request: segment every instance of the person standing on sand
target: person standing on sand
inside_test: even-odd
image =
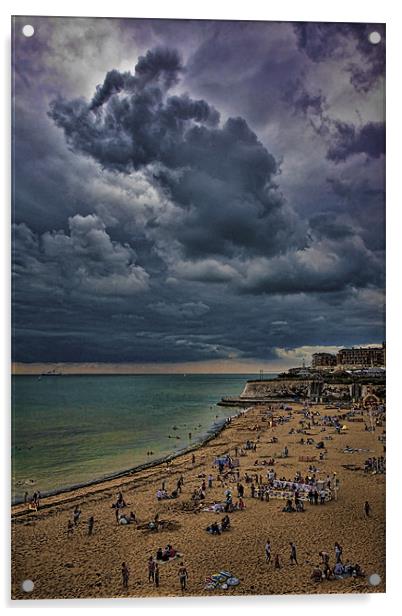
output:
[[[152,556],[150,556],[148,562],[148,582],[154,582],[155,572],[155,562]]]
[[[335,544],[335,552],[336,564],[339,563],[343,564],[342,563],[342,554],[343,550],[339,543],[337,541]]]
[[[129,570],[125,562],[123,562],[121,572],[122,572],[123,588],[128,589],[129,575],[130,575]]]
[[[192,454],[192,464],[194,465],[196,460],[195,457],[195,456],[196,455]]]
[[[28,500],[28,494],[27,490],[24,494],[24,504],[27,504]]]
[[[186,568],[183,563],[184,562],[181,562],[178,574],[180,581],[181,589],[182,591],[186,590],[187,586],[188,573]]]
[[[154,582],[156,587],[158,588],[159,586],[160,577],[159,576],[159,567],[158,563],[155,563],[154,570]]]
[[[93,534],[94,522],[94,516],[91,516],[88,520],[88,536],[90,536]]]
[[[366,517],[370,517],[371,511],[371,507],[368,501],[365,501],[364,508],[365,515]]]
[[[295,544],[292,542],[290,542],[291,551],[290,556],[290,563],[298,565],[297,557],[297,553]]]
[[[269,539],[268,539],[265,546],[265,551],[266,563],[269,564],[271,560],[271,544]]]

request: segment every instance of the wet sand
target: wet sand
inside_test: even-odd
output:
[[[272,499],[267,503],[250,497],[250,486],[243,481],[244,473],[266,475],[268,467],[254,465],[255,461],[276,456],[276,476],[293,478],[297,470],[306,475],[310,462],[299,462],[299,456],[319,456],[315,446],[297,443],[304,435],[288,433],[291,428],[299,428],[301,406],[293,404],[293,419],[272,429],[260,419],[265,410],[260,407],[253,408],[245,415],[237,418],[217,436],[194,452],[197,461],[192,465],[190,452],[173,459],[168,468],[165,463],[99,484],[43,499],[39,513],[29,512],[23,504],[12,507],[12,597],[16,599],[53,598],[179,596],[183,594],[207,596],[220,595],[385,592],[385,476],[366,474],[361,470],[347,470],[343,465],[362,465],[367,457],[383,455],[383,447],[377,438],[384,428],[379,428],[373,433],[364,431],[364,423],[346,422],[348,433],[339,435],[331,427],[321,434],[320,427],[311,428],[310,434],[317,441],[330,434],[333,439],[326,442],[328,454],[326,461],[315,462],[323,479],[335,471],[340,481],[338,499],[322,505],[307,505],[304,513],[282,513],[284,501]],[[202,483],[201,473],[214,475],[213,489],[207,489],[205,504],[224,501],[224,489],[231,487],[236,501],[236,483],[229,482],[226,487],[216,481],[217,470],[211,466],[216,456],[229,453],[233,456],[235,446],[242,447],[247,439],[258,442],[257,451],[240,458],[241,481],[245,487],[245,510],[230,513],[231,530],[215,537],[204,530],[213,521],[220,521],[224,514],[194,511],[191,493]],[[334,566],[334,541],[343,545],[343,561],[358,562],[367,575],[378,573],[382,580],[378,586],[371,586],[366,578],[313,582],[310,577],[313,566],[320,562],[318,554],[322,549],[330,553],[330,565]],[[160,588],[148,582],[147,559],[169,543],[183,554],[183,558],[160,565]],[[226,590],[204,590],[205,578],[222,570],[229,571],[240,580],[240,585]],[[112,506],[120,488],[128,505],[124,513],[135,512],[140,525],[117,525]],[[158,501],[155,493],[164,480],[168,491],[173,490],[180,475],[184,478],[183,492],[177,499]],[[271,541],[273,555],[280,554],[283,566],[279,571],[265,561],[264,547],[268,537]],[[81,520],[71,536],[67,536],[67,524],[77,503],[82,511]],[[156,534],[140,527],[153,519],[157,512],[165,525]],[[187,592],[181,593],[178,572],[182,560],[189,573]],[[124,560],[129,565],[130,575],[128,590],[122,588],[121,564]],[[289,541],[296,543],[299,565],[291,565],[289,561]],[[32,593],[24,593],[20,586],[24,579],[33,579],[35,586]],[[87,536],[87,520],[92,514],[95,518],[94,535]],[[371,450],[349,454],[340,451],[346,446]],[[366,499],[372,507],[371,517],[365,518],[363,507]],[[339,413],[316,405],[313,409],[329,415]],[[287,444],[290,456],[284,460],[277,457]],[[278,444],[267,443],[274,434],[279,440]],[[274,415],[288,415],[285,411],[274,409]],[[257,423],[262,427],[259,432],[251,430]]]

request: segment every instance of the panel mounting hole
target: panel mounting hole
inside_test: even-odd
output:
[[[29,593],[33,591],[34,587],[34,583],[32,580],[28,579],[27,579],[23,581],[21,586],[23,591],[27,593]]]
[[[370,585],[374,586],[378,586],[381,582],[381,578],[379,574],[375,573],[374,573],[370,575],[368,579]]]
[[[27,24],[22,28],[22,32],[25,37],[29,37],[28,38],[33,36],[35,31],[33,26],[29,24]]]
[[[369,34],[369,42],[375,45],[381,42],[381,35],[378,31],[374,31]]]

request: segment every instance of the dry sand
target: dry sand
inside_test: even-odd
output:
[[[331,427],[320,435],[320,428],[311,429],[312,436],[317,440],[330,433],[334,440],[327,442],[328,459],[316,464],[322,477],[335,471],[340,479],[339,499],[320,506],[307,505],[304,513],[285,513],[281,511],[285,502],[273,499],[268,503],[250,498],[250,488],[244,481],[246,510],[230,514],[232,530],[214,537],[205,531],[207,525],[222,518],[222,514],[189,511],[193,489],[201,484],[200,473],[218,475],[212,464],[217,454],[234,453],[234,447],[260,436],[257,451],[240,458],[241,479],[245,472],[266,475],[267,467],[254,467],[255,460],[278,455],[287,443],[290,458],[277,460],[275,467],[278,476],[293,477],[297,470],[306,475],[309,463],[299,461],[299,456],[318,455],[318,451],[312,446],[297,444],[302,435],[289,435],[290,427],[298,427],[300,405],[293,405],[293,420],[273,429],[260,419],[264,409],[254,407],[245,415],[237,418],[215,438],[195,452],[196,463],[192,466],[190,453],[175,458],[169,470],[164,464],[101,484],[43,500],[39,513],[28,512],[23,504],[12,508],[12,597],[16,599],[51,598],[181,596],[178,574],[179,560],[160,565],[160,588],[148,582],[147,560],[158,548],[170,543],[181,552],[189,575],[187,595],[218,595],[378,592],[385,592],[385,476],[344,469],[343,464],[362,465],[366,457],[383,455],[383,447],[377,438],[383,427],[372,433],[364,431],[364,424],[348,422],[347,434],[337,435]],[[358,562],[367,574],[378,573],[382,582],[374,588],[366,578],[316,582],[310,580],[311,569],[319,560],[318,551],[327,550],[334,565],[334,541],[342,544],[344,561]],[[127,513],[132,509],[141,522],[149,522],[158,511],[161,520],[169,520],[170,529],[153,533],[139,529],[133,524],[126,526],[116,524],[114,511],[111,507],[120,487],[128,504]],[[239,586],[226,590],[204,591],[205,577],[226,569],[241,580]],[[177,499],[157,502],[155,494],[164,479],[168,489],[173,490],[181,473],[184,478],[183,492]],[[272,553],[281,555],[284,567],[277,571],[265,562],[264,548],[267,538],[271,539]],[[77,502],[82,510],[81,521],[72,536],[67,536],[67,523]],[[213,488],[207,491],[206,503],[224,500],[224,487],[215,480]],[[122,589],[121,564],[124,560],[130,566],[129,590]],[[289,564],[289,541],[296,542],[299,566]],[[20,589],[24,579],[34,580],[35,588],[29,595]],[[87,537],[87,520],[92,514],[95,519],[94,535]],[[346,445],[371,451],[347,454],[340,451]],[[365,518],[363,508],[366,499],[372,505],[372,517]],[[337,413],[316,405],[321,414]],[[263,427],[259,434],[251,429],[257,422]],[[278,436],[279,444],[268,444],[272,435]],[[275,409],[275,415],[288,414]]]

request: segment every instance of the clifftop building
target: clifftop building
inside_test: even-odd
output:
[[[342,349],[337,353],[336,360],[337,365],[344,367],[356,367],[363,368],[381,366],[385,366],[385,343],[380,347],[374,347]]]
[[[332,367],[336,366],[337,360],[335,355],[328,353],[314,353],[312,356],[312,368],[325,368]]]
[[[359,369],[381,367],[385,367],[385,343],[380,347],[373,347],[345,348],[340,350],[336,355],[329,353],[315,353],[312,357],[312,369],[329,369],[333,368],[350,369]]]

